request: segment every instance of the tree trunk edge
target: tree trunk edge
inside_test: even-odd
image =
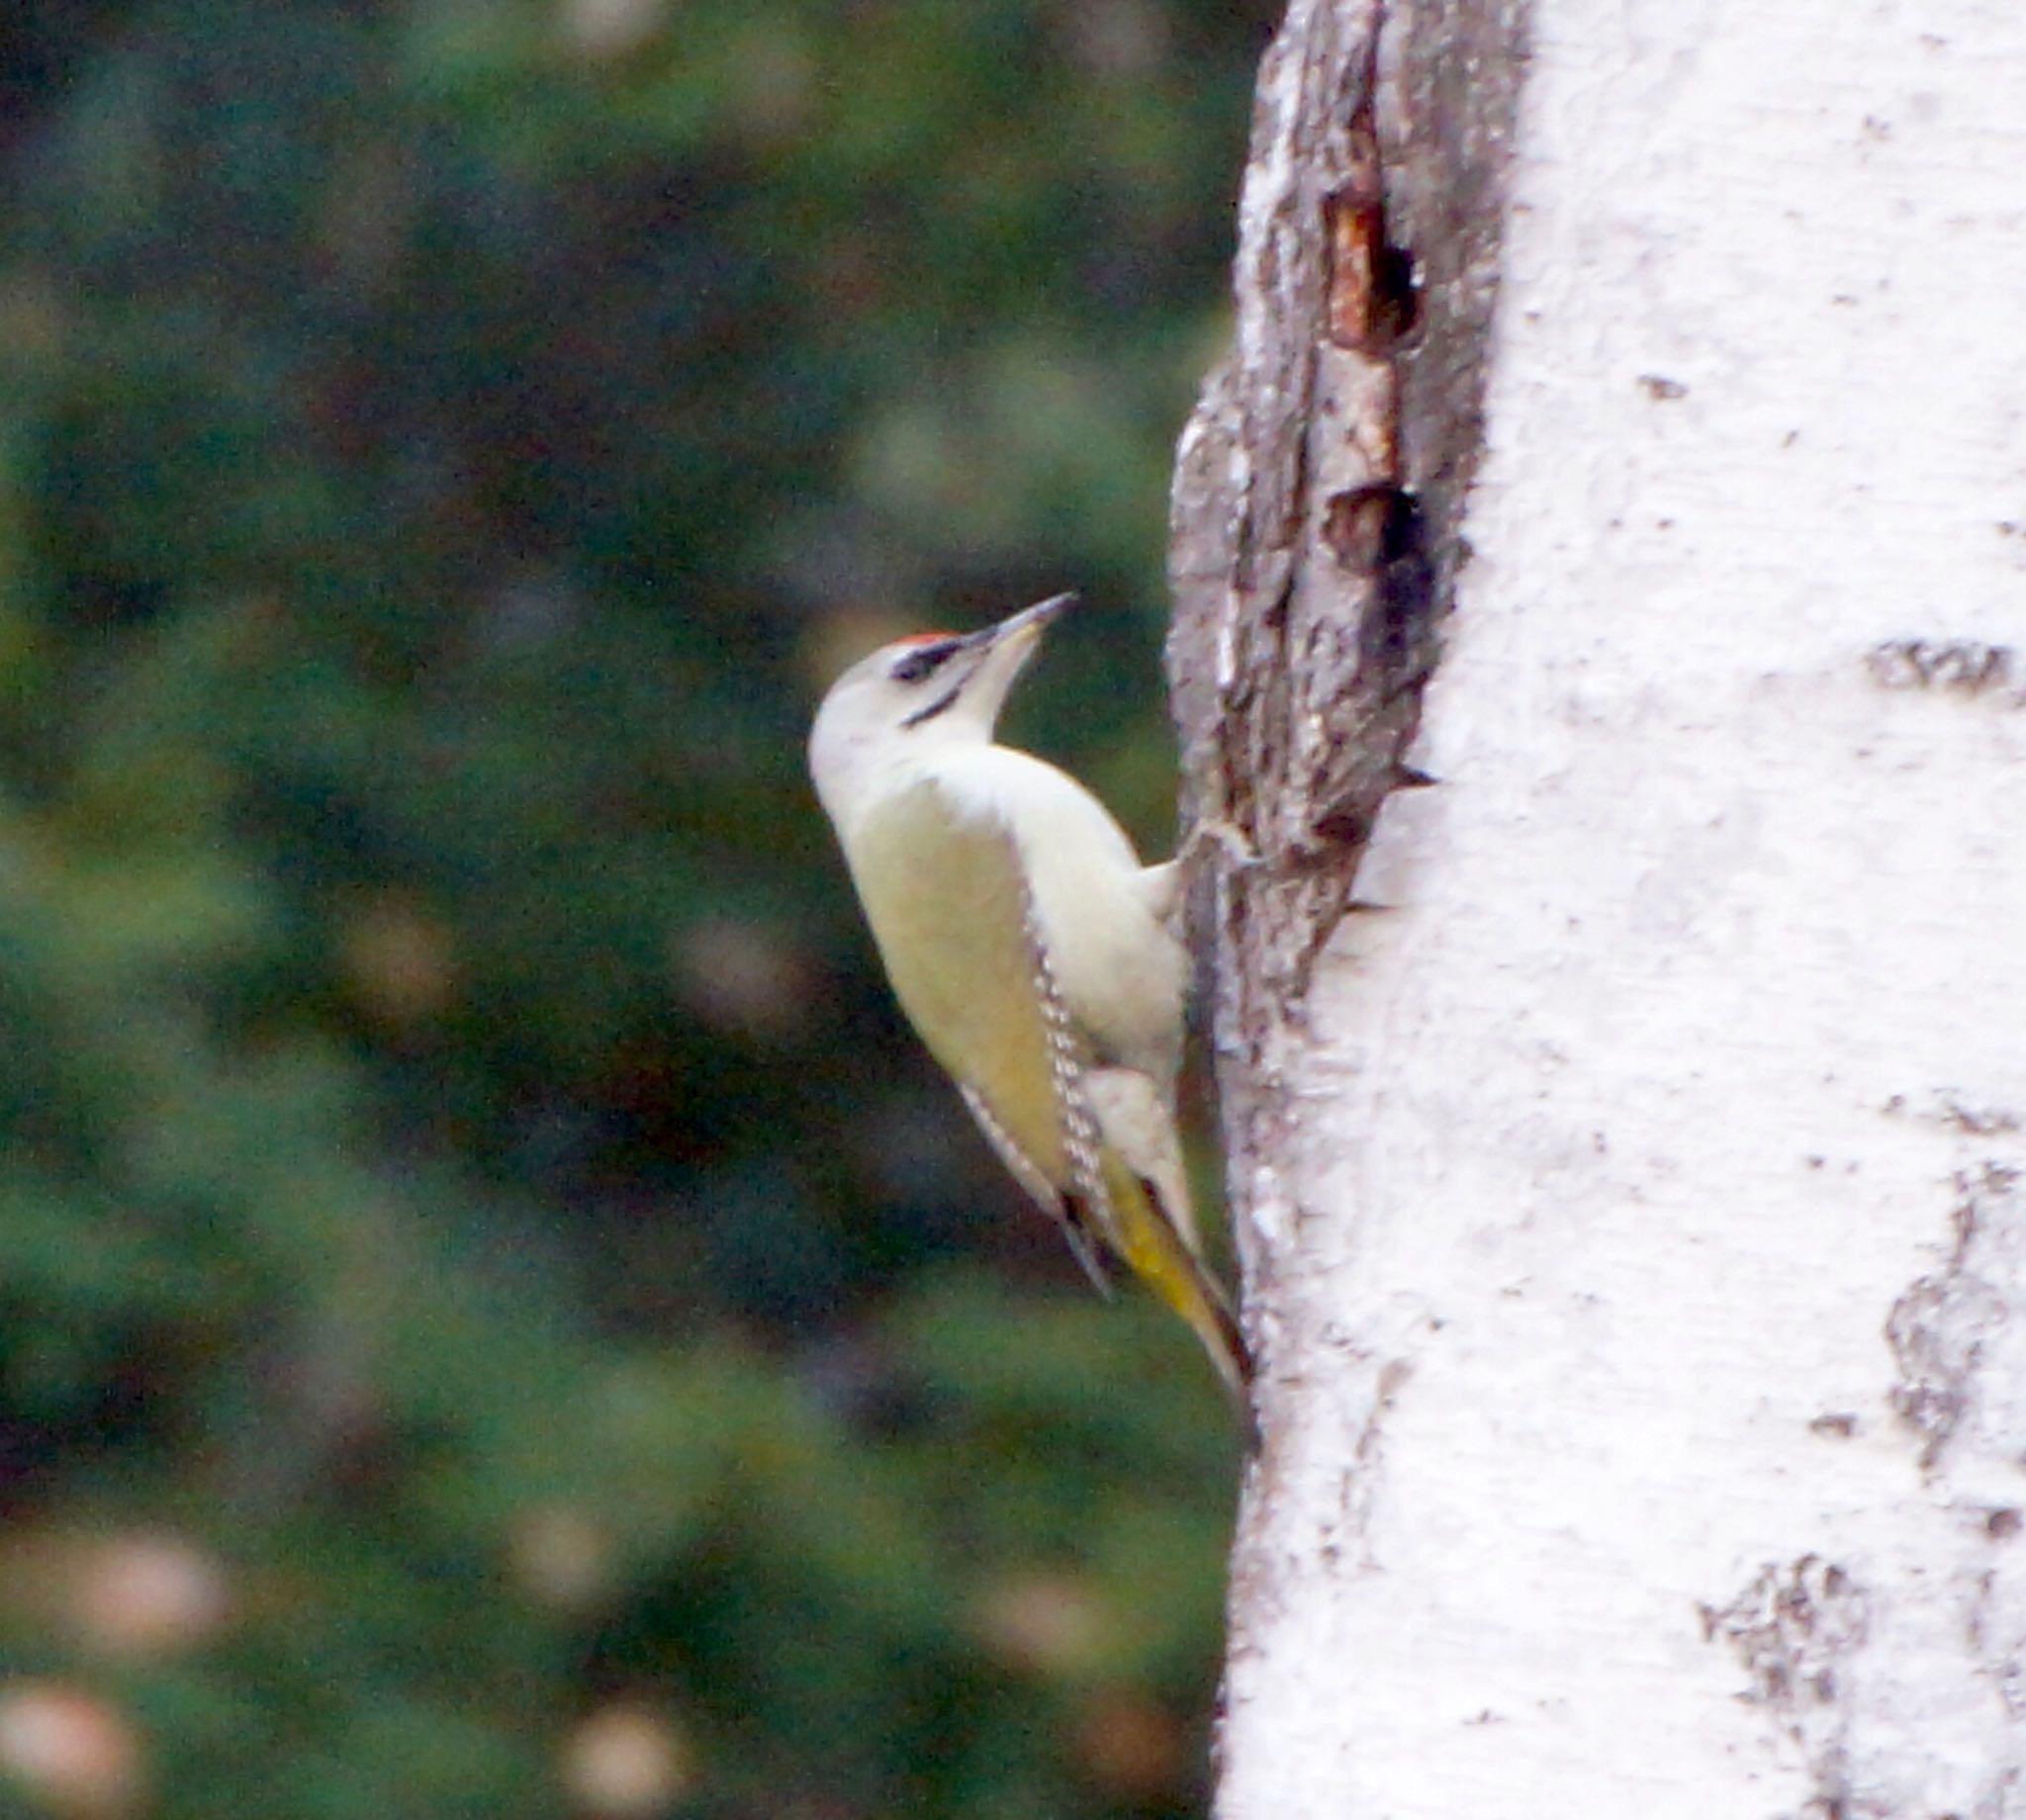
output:
[[[1296,1216],[1274,1165],[1302,1116],[1279,1084],[1300,1042],[1308,968],[1353,902],[1353,877],[1386,792],[1415,779],[1406,762],[1463,561],[1462,511],[1483,444],[1483,398],[1503,228],[1506,167],[1525,59],[1527,0],[1294,0],[1261,67],[1239,218],[1234,347],[1208,381],[1179,442],[1170,511],[1169,576],[1175,606],[1166,664],[1183,756],[1183,825],[1224,824],[1255,852],[1257,864],[1235,866],[1230,842],[1199,845],[1190,915],[1206,967],[1226,1161],[1226,1201],[1244,1285],[1244,1322],[1259,1367],[1254,1451],[1240,1515],[1229,1600],[1235,1649],[1244,1649],[1248,1603],[1273,1597],[1274,1565],[1258,1545],[1259,1515],[1274,1500],[1283,1371],[1275,1233]],[[1391,1390],[1382,1363],[1367,1384],[1372,1435]]]
[[[1207,958],[1232,1226],[1271,1375],[1272,1255],[1260,1236],[1257,1173],[1289,1112],[1273,1094],[1277,1046],[1297,1038],[1310,964],[1353,902],[1352,879],[1380,802],[1414,775],[1405,765],[1466,549],[1462,511],[1482,447],[1485,378],[1503,226],[1505,170],[1525,61],[1528,0],[1294,0],[1262,62],[1239,219],[1235,345],[1207,383],[1179,442],[1170,510],[1169,579],[1175,605],[1166,663],[1182,751],[1184,826],[1217,821],[1243,838],[1260,863],[1235,867],[1229,842],[1199,845],[1191,917]]]

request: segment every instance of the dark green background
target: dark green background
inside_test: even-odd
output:
[[[1158,681],[1163,502],[1172,440],[1218,343],[1249,80],[1269,21],[1263,0],[13,0],[0,29],[0,1703],[70,1698],[132,1743],[148,1812],[173,1820],[561,1817],[614,1715],[660,1745],[682,1815],[1013,1819],[1200,1812],[1235,1463],[1234,1424],[1191,1337],[1137,1296],[1103,1307],[994,1165],[889,1007],[801,768],[806,716],[836,667],[895,631],[979,621],[1066,586],[1086,593],[1014,709],[1012,731],[1085,774],[1153,850],[1169,840],[1173,764]],[[120,1578],[138,1560],[180,1561],[224,1605],[152,1608]]]

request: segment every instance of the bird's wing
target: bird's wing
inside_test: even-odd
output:
[[[1102,1286],[1106,1281],[1087,1224],[1109,1234],[1109,1198],[1101,1171],[1097,1126],[1083,1090],[1084,1048],[1037,941],[1027,884],[1011,835],[1000,821],[926,778],[876,804],[853,828],[846,847],[859,892],[896,996],[932,1053],[956,1081],[981,1129],[1021,1185],[1059,1221],[1084,1269]]]
[[[1114,1290],[1091,1228],[1092,1223],[1083,1197],[1059,1192],[1009,1138],[982,1093],[968,1084],[959,1082],[960,1092],[973,1119],[1004,1165],[1031,1197],[1057,1220],[1073,1256],[1098,1291],[1109,1300]]]
[[[1070,1010],[1037,935],[1026,873],[1010,832],[997,818],[925,779],[882,800],[854,826],[846,843],[860,893],[898,999],[939,1062],[953,1075],[979,1126],[1016,1179],[1059,1222],[1072,1249],[1094,1282],[1108,1288],[1097,1241],[1116,1253],[1193,1327],[1241,1403],[1250,1366],[1230,1304],[1202,1261],[1164,1083],[1146,1071],[1093,1053],[1103,1046]]]

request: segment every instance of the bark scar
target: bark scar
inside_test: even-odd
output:
[[[1894,1303],[1884,1329],[1898,1374],[1888,1396],[1894,1412],[1919,1441],[1918,1463],[1924,1473],[1936,1470],[1955,1435],[1975,1409],[1987,1343],[2007,1320],[2007,1302],[1976,1266],[1980,1242],[2017,1187],[2020,1172],[2006,1163],[1988,1160],[1954,1177],[1958,1198],[1951,1212],[1952,1247],[1942,1268],[1916,1279]]]
[[[1418,282],[1413,254],[1393,241],[1388,228],[1379,143],[1370,99],[1376,69],[1368,77],[1366,99],[1349,126],[1346,179],[1323,199],[1329,264],[1327,331],[1335,345],[1366,354],[1381,354],[1414,327],[1419,316]]]
[[[1849,1813],[1848,1711],[1842,1666],[1865,1646],[1871,1629],[1871,1600],[1866,1589],[1846,1567],[1809,1553],[1786,1563],[1770,1563],[1723,1607],[1699,1606],[1704,1641],[1726,1643],[1750,1677],[1741,1700],[1766,1710],[1804,1756],[1815,1789],[1810,1808],[1825,1816]]]

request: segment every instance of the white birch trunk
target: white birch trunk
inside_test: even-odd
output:
[[[1177,683],[1201,806],[1243,825],[1266,864],[1219,882],[1219,1046],[1264,1438],[1245,1491],[1235,1569],[1220,1820],[1985,1819],[2026,1814],[2026,4],[2013,0],[1536,0],[1513,114],[1482,62],[1458,114],[1424,105],[1446,32],[1514,34],[1503,7],[1300,0],[1266,76],[1244,213],[1240,349],[1193,431],[1177,496]],[[1317,629],[1372,609],[1373,583],[1332,538],[1332,501],[1398,482],[1427,499],[1440,654],[1404,756],[1439,783],[1388,796],[1360,861],[1358,816],[1336,850],[1316,813],[1313,696],[1372,668],[1317,658]],[[1429,276],[1423,325],[1406,349],[1328,345],[1336,277],[1290,287],[1289,255],[1358,160],[1295,116],[1371,93],[1391,225]],[[1330,35],[1380,34],[1375,87],[1302,90]],[[1480,137],[1463,162],[1490,185],[1443,208],[1427,179],[1462,119]],[[1406,452],[1340,426],[1324,402],[1375,392]],[[1298,470],[1271,441],[1281,408],[1304,427]],[[1385,914],[1341,914],[1349,870]],[[1482,399],[1482,460],[1454,441]]]

